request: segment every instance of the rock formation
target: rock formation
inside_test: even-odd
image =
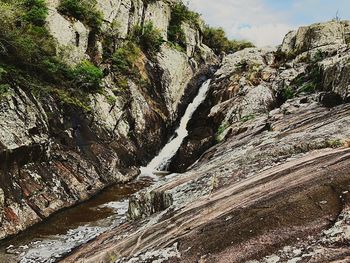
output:
[[[101,33],[96,35],[91,28],[83,22],[63,14],[58,10],[60,1],[50,0],[48,4],[48,14],[45,25],[56,44],[56,53],[68,64],[74,66],[87,59],[99,63],[104,72],[102,91],[88,95],[89,101],[85,111],[71,104],[72,100],[62,91],[53,87],[53,92],[43,95],[33,93],[27,86],[14,84],[0,101],[0,184],[1,214],[0,238],[15,234],[36,223],[41,221],[60,209],[65,208],[86,200],[110,184],[132,180],[138,173],[138,167],[151,159],[168,138],[179,116],[184,111],[184,107],[197,91],[199,85],[193,85],[211,65],[216,63],[216,57],[209,48],[202,44],[198,29],[189,24],[183,23],[187,47],[182,52],[167,43],[163,44],[159,53],[151,57],[141,53],[137,63],[141,76],[150,82],[145,85],[126,75],[126,90],[121,89],[109,67],[108,61],[102,61],[103,53],[109,48],[116,49],[126,41],[134,27],[151,22],[166,40],[172,6],[177,2],[169,1],[154,1],[148,4],[140,0],[97,1],[97,9],[102,15]],[[119,26],[113,36],[116,40],[112,47],[102,42],[103,35],[114,29],[115,23]]]
[[[214,75],[207,100],[190,125],[191,133],[173,161],[173,168],[190,159],[181,169],[186,171],[136,194],[129,201],[129,217],[135,220],[104,234],[66,258],[61,262],[107,262],[111,257],[117,262],[150,262],[155,259],[161,262],[321,262],[346,262],[350,261],[349,246],[349,214],[350,166],[349,133],[350,115],[347,72],[349,51],[348,44],[348,21],[310,25],[288,34],[280,48],[274,49],[249,48],[226,56]]]
[[[188,126],[189,134],[170,164],[172,175],[133,195],[129,200],[128,221],[73,251],[61,262],[248,262],[252,263],[287,262],[350,262],[349,244],[350,238],[350,149],[350,77],[350,21],[334,21],[303,27],[287,34],[281,46],[276,48],[248,48],[223,56],[221,62],[211,49],[202,43],[203,22],[190,12],[180,24],[174,25],[174,10],[180,2],[176,0],[95,0],[89,10],[65,10],[60,0],[48,0],[45,7],[39,6],[47,15],[43,21],[28,16],[22,21],[16,18],[9,27],[12,31],[24,27],[27,33],[51,40],[42,46],[25,46],[26,41],[19,41],[23,48],[43,50],[52,56],[36,65],[34,55],[21,64],[6,56],[21,51],[14,45],[6,46],[0,33],[0,109],[0,240],[8,237],[44,220],[54,213],[87,200],[108,186],[129,181],[138,176],[140,166],[145,165],[152,159],[171,136],[187,106],[195,96],[201,84],[208,78],[212,78],[206,100],[195,113]],[[7,7],[12,3],[0,3],[5,19],[17,10]],[[89,82],[98,83],[93,90]],[[13,73],[4,80],[8,70]],[[81,75],[82,70],[90,75]]]

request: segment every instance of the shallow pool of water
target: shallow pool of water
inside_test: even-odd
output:
[[[108,188],[90,200],[74,207],[60,212],[52,216],[44,222],[34,226],[14,237],[0,242],[0,262],[36,262],[54,262],[59,258],[68,253],[74,248],[85,243],[111,228],[125,222],[128,205],[128,199],[131,195],[144,188],[152,184],[152,179],[143,177],[136,181],[122,185],[115,185]]]

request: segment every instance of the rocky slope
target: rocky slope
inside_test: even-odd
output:
[[[350,261],[349,244],[350,131],[349,81],[348,73],[350,51],[349,46],[349,21],[334,21],[301,28],[287,35],[281,47],[274,49],[249,48],[226,56],[214,76],[207,101],[190,125],[192,130],[173,163],[173,168],[190,158],[179,170],[184,170],[199,156],[198,160],[183,174],[173,174],[160,183],[132,197],[129,204],[129,218],[135,220],[97,238],[92,242],[81,247],[61,262],[174,262],[346,262]]]
[[[74,65],[86,59],[97,63],[104,71],[104,78],[101,92],[89,95],[89,112],[70,104],[72,100],[56,89],[62,100],[50,92],[42,96],[30,91],[25,84],[12,85],[8,92],[0,98],[0,239],[18,232],[46,218],[51,214],[61,209],[85,200],[112,183],[128,181],[137,175],[139,166],[151,159],[167,139],[172,128],[183,111],[187,101],[193,97],[198,86],[197,82],[206,73],[209,66],[217,61],[210,49],[201,43],[200,30],[187,22],[182,25],[186,40],[186,47],[184,51],[175,48],[169,43],[164,43],[158,53],[151,57],[143,53],[138,57],[137,67],[141,75],[149,81],[150,85],[144,85],[127,76],[126,91],[121,90],[109,65],[102,57],[106,49],[116,49],[124,43],[135,26],[151,22],[166,40],[172,6],[177,1],[153,1],[149,3],[139,0],[97,1],[97,10],[102,13],[101,35],[106,34],[114,29],[115,24],[119,25],[117,32],[113,32],[115,41],[112,45],[106,45],[84,22],[62,14],[58,10],[59,0],[51,0],[47,2],[49,10],[45,25],[56,44],[56,52],[67,64]]]

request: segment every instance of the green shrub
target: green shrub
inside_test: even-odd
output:
[[[236,66],[238,71],[241,72],[247,71],[251,68],[250,67],[246,59],[242,59],[242,60],[238,62]]]
[[[293,91],[293,97],[298,94],[302,92],[308,93],[312,93],[320,89],[321,89],[322,85],[321,86],[322,80],[322,71],[317,64],[318,63],[312,63],[307,69],[306,73],[302,74],[301,74],[297,77],[291,82],[290,87]]]
[[[127,41],[122,47],[118,48],[112,56],[111,61],[112,59],[112,70],[113,70],[122,74],[127,75],[132,73],[136,60],[138,59],[141,54],[141,50],[140,49],[137,45],[130,41]]]
[[[225,121],[226,122],[222,122],[220,126],[219,126],[217,131],[215,137],[216,142],[221,142],[224,138],[222,136],[225,130],[229,127],[230,127],[230,124],[229,123]]]
[[[297,91],[300,92],[311,93],[315,91],[316,91],[317,87],[317,85],[313,82],[309,82],[304,84],[303,84],[299,90]]]
[[[186,46],[178,44],[179,43],[171,42],[166,43],[172,48],[180,52],[186,52]],[[195,54],[198,56],[200,56],[200,54],[201,50],[197,50],[199,51]]]
[[[181,24],[170,24],[168,28],[168,33],[167,31],[169,41],[175,45],[178,46],[180,46],[183,51],[186,47],[186,37],[184,32],[181,26]]]
[[[231,52],[235,52],[249,47],[254,47],[254,46],[251,42],[244,40],[229,40],[226,35],[225,31],[221,28],[213,28],[206,25],[204,29],[203,36],[203,43],[210,47],[216,54],[219,54],[223,52],[227,53]]]
[[[200,15],[197,13],[189,10],[187,6],[186,6],[182,3],[178,3],[174,5],[171,10],[171,24],[180,24],[184,22],[186,22],[198,28],[199,28],[200,20]]]
[[[1,66],[0,64],[0,81],[2,81],[3,77],[6,75],[7,71],[4,66]]]
[[[177,44],[184,48],[186,47],[186,39],[182,26],[183,23],[186,22],[194,27],[199,29],[200,25],[200,15],[197,13],[190,11],[187,6],[186,6],[182,3],[176,3],[172,8],[171,13],[171,17],[168,29],[168,33],[167,31],[169,41]]]
[[[2,13],[0,17],[0,21],[2,28],[0,31],[0,54],[2,61],[24,68],[30,69],[38,72],[42,70],[41,63],[44,59],[55,55],[55,42],[48,32],[46,28],[40,25],[44,22],[44,16],[37,17],[33,14],[38,10],[44,10],[41,14],[45,13],[46,8],[45,1],[35,0],[26,0],[24,5],[15,1],[6,3],[0,2],[0,9]],[[33,9],[29,8],[33,5]]]
[[[100,85],[103,77],[103,73],[102,70],[95,66],[90,62],[86,60],[77,65],[72,71],[73,83],[74,81],[75,86],[79,89],[90,92],[98,91],[100,89]]]
[[[121,27],[120,23],[116,20],[114,20],[109,26],[109,27],[104,30],[101,41],[103,48],[103,60],[107,60],[112,56],[116,46],[117,45],[120,33],[120,27]]]
[[[344,146],[344,144],[341,140],[337,139],[328,139],[330,140],[326,140],[325,145],[325,147],[334,148],[339,148],[343,146]]]
[[[90,112],[91,110],[90,106],[89,105],[88,100],[85,96],[87,95],[85,94],[80,93],[76,94],[77,93],[73,94],[65,90],[59,89],[53,89],[52,92],[59,100],[61,103],[72,106],[73,107],[81,109],[86,112]]]
[[[0,84],[0,96],[2,96],[6,94],[7,93],[8,93],[10,86],[7,84]]]
[[[23,19],[37,26],[42,26],[45,24],[45,20],[48,14],[48,9],[46,5],[46,1],[44,0],[24,0],[24,4],[26,8],[28,11],[24,14]]]
[[[252,43],[246,40],[230,40],[229,43],[229,48],[228,52],[234,52],[242,50],[246,48],[255,47]]]
[[[91,28],[96,30],[99,31],[102,24],[103,18],[101,12],[96,9],[96,0],[61,0],[58,10],[61,13],[68,16],[71,16],[81,21],[87,25]]]
[[[164,41],[159,30],[155,28],[154,27],[152,22],[148,22],[142,26],[136,25],[133,29],[132,36],[131,34],[131,39],[140,46],[143,51],[149,54],[153,54],[160,51],[160,48]]]
[[[221,28],[212,28],[206,25],[203,34],[203,43],[212,49],[216,54],[220,54],[222,52],[227,52],[229,48],[229,40],[227,39],[225,31]]]
[[[294,98],[296,94],[295,93],[294,89],[293,88],[289,86],[285,86],[282,91],[281,95],[282,95],[283,100],[286,100]]]
[[[56,42],[43,25],[45,20],[46,8],[45,1],[39,0],[21,0],[19,1],[0,1],[0,11],[1,9],[0,22],[2,26],[0,33],[0,59],[2,63],[0,66],[0,80],[2,99],[9,91],[9,83],[20,86],[31,92],[39,98],[48,94],[52,94],[63,103],[88,110],[88,93],[98,91],[103,75],[102,71],[89,62],[85,61],[81,63],[72,69],[60,60],[56,55]],[[54,86],[59,85],[59,89]]]
[[[107,102],[112,106],[114,106],[116,102],[116,98],[113,96],[109,95],[105,95]]]
[[[121,75],[120,75],[116,77],[115,83],[118,88],[118,89],[113,91],[115,95],[118,95],[119,92],[123,92],[127,91],[129,86],[128,81],[128,80],[125,76]]]
[[[122,46],[118,48],[112,56],[111,60],[112,64],[111,68],[115,74],[114,73],[115,79],[115,83],[118,87],[118,91],[126,91],[128,87],[128,79],[132,80],[137,84],[141,86],[146,86],[150,82],[139,72],[143,70],[137,66],[137,62],[142,54],[141,49],[133,42],[129,40]]]
[[[247,122],[247,121],[255,119],[257,117],[253,114],[249,114],[251,115],[246,115],[241,117],[240,120],[242,122]]]
[[[142,0],[145,5],[149,5],[148,4],[157,2],[159,0]]]

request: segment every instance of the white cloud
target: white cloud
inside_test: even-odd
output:
[[[189,0],[188,3],[190,8],[202,14],[205,21],[212,26],[220,26],[224,28],[230,38],[241,39],[246,39],[251,41],[258,46],[275,45],[281,44],[284,35],[297,26],[289,24],[287,19],[288,13],[278,12],[265,5],[264,0]]]
[[[286,24],[282,24],[277,23],[273,24],[264,24],[241,28],[233,29],[227,33],[241,39],[246,39],[252,41],[255,45],[260,46],[276,46],[282,43],[284,37],[287,33],[296,27]]]

